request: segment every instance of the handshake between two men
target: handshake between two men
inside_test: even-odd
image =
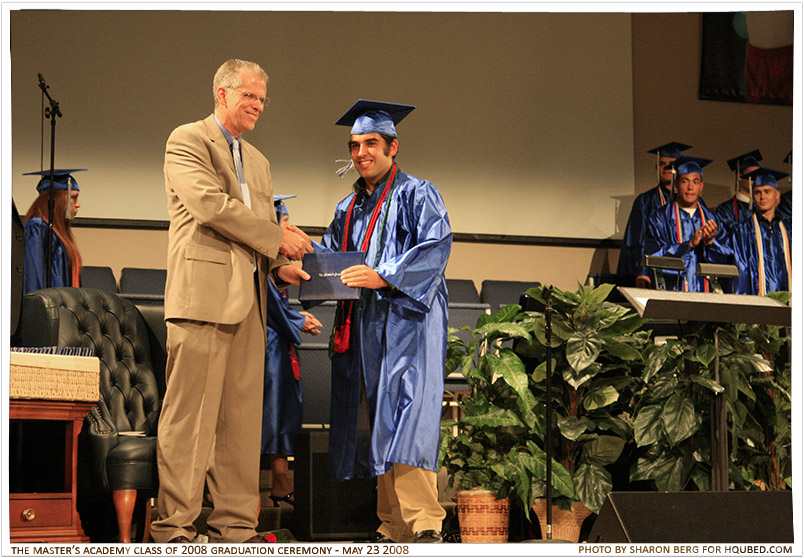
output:
[[[308,235],[300,229],[292,225],[288,225],[282,229],[284,230],[280,244],[279,252],[290,260],[301,261],[305,253],[313,253],[312,242]],[[310,277],[300,266],[294,265],[283,265],[276,269],[276,274],[281,280],[291,284],[298,285],[304,280],[309,280]]]

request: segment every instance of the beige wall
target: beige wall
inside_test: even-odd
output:
[[[44,75],[64,114],[56,128],[56,168],[89,168],[79,175],[84,217],[167,220],[162,177],[165,140],[176,126],[208,116],[212,108],[212,76],[217,65],[230,56],[253,58],[269,73],[268,94],[272,99],[255,129],[244,136],[270,159],[275,193],[298,195],[290,209],[308,225],[326,227],[336,203],[350,192],[350,181],[334,175],[347,153],[348,129],[333,124],[359,97],[415,104],[418,108],[399,125],[401,169],[436,183],[445,200],[456,232],[602,238],[616,233],[616,199],[631,192],[633,180],[631,61],[631,19],[628,13],[317,12],[263,11],[233,4],[235,11],[83,10],[13,10],[10,15],[12,162],[4,183],[12,185],[18,206],[27,208],[35,196],[35,179],[21,174],[40,169],[40,97],[36,73]],[[575,223],[560,218],[559,208],[579,198],[586,200]],[[620,141],[603,144],[590,139],[611,135]],[[480,220],[474,210],[482,205],[488,210]]]
[[[677,141],[694,146],[686,153],[715,160],[704,169],[706,184],[703,197],[711,208],[733,195],[734,177],[727,165],[726,160],[758,148],[763,156],[763,165],[785,171],[790,169],[783,161],[793,146],[793,107],[698,100],[698,86],[700,67],[701,15],[697,13],[666,14],[664,13],[632,14],[633,83],[634,99],[634,149],[636,194],[655,186],[655,159],[647,150],[671,141]]]
[[[694,145],[690,153],[716,160],[707,168],[705,197],[711,207],[730,196],[732,178],[724,160],[756,148],[761,150],[768,166],[785,169],[782,160],[792,147],[792,107],[773,106],[697,100],[697,88],[700,60],[700,14],[664,14],[651,13],[632,15],[634,118],[634,193],[645,191],[654,185],[653,158],[645,153],[647,149],[673,140]],[[589,272],[616,271],[617,250],[465,243],[455,243],[447,271],[447,277],[473,279],[478,288],[484,279],[536,280],[565,289],[574,289],[577,281],[584,282]],[[75,228],[86,265],[110,265],[118,276],[121,267],[164,267],[167,232]],[[572,219],[572,212],[568,211],[565,218]],[[584,162],[579,153],[579,165]]]

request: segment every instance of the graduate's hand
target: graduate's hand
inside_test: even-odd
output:
[[[357,265],[344,269],[341,274],[342,283],[350,287],[359,287],[377,289],[388,287],[388,283],[373,269],[365,265]]]
[[[716,221],[710,220],[705,222],[703,226],[696,230],[695,234],[690,241],[690,247],[695,248],[703,241],[704,245],[708,246],[713,242],[718,228]]]
[[[304,311],[299,312],[305,317],[305,321],[302,327],[301,331],[312,335],[316,335],[321,333],[322,324],[315,316],[308,312]]]
[[[288,224],[287,226],[287,230],[294,232],[300,236],[308,243],[312,246],[312,242],[309,236],[301,229],[293,225]]]
[[[718,223],[714,220],[708,220],[701,229],[704,229],[703,237],[703,241],[706,246],[711,245],[715,238],[718,228]]]
[[[300,285],[302,280],[309,280],[310,278],[309,274],[303,270],[300,265],[287,264],[276,268],[275,272],[278,278],[287,283],[296,285]]]
[[[280,253],[292,260],[302,260],[305,253],[313,253],[312,243],[309,237],[299,229],[293,226],[289,226],[284,228],[279,250]]]
[[[646,276],[636,276],[635,286],[638,288],[644,288],[649,289],[651,286],[651,281],[650,277]]]

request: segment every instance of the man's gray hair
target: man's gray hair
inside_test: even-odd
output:
[[[258,63],[237,59],[229,59],[220,66],[216,72],[213,81],[213,94],[216,108],[219,103],[217,96],[217,90],[221,87],[237,89],[242,85],[242,75],[244,71],[250,71],[255,73],[267,84],[268,80],[268,76]]]

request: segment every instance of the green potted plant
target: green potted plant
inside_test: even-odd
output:
[[[552,531],[561,538],[576,540],[583,518],[599,511],[613,485],[610,466],[617,462],[633,435],[630,408],[634,392],[639,388],[638,373],[643,364],[642,352],[649,342],[649,332],[640,330],[646,322],[628,308],[606,301],[614,285],[601,285],[597,287],[581,286],[574,292],[554,289],[551,296],[552,308],[551,363],[555,437],[553,453],[572,477],[575,497],[553,496],[554,517],[564,515],[571,524],[571,531]],[[535,364],[533,392],[539,400],[547,400],[546,365],[547,345],[544,290],[532,289],[527,293],[539,309],[533,316],[533,338],[528,342],[518,342],[516,348],[518,353]],[[542,500],[535,501],[542,511],[537,513],[543,525],[546,508]],[[546,492],[544,483],[537,482],[536,497],[544,496]]]
[[[459,419],[442,421],[441,462],[446,468],[450,486],[458,489],[458,508],[463,541],[477,540],[466,526],[469,520],[460,513],[464,507],[462,499],[476,498],[478,490],[487,491],[482,497],[488,502],[498,501],[496,508],[507,509],[507,500],[510,495],[518,496],[527,514],[532,498],[532,478],[544,478],[545,456],[540,444],[544,434],[544,414],[539,412],[541,406],[530,389],[531,380],[520,357],[511,348],[493,349],[497,343],[514,339],[531,339],[533,318],[520,312],[519,305],[509,305],[492,314],[480,315],[475,328],[462,328],[471,333],[470,340],[463,340],[450,330],[445,373],[460,370],[471,392],[458,399]],[[568,472],[555,463],[554,486],[568,497],[575,495]]]
[[[474,485],[494,491],[500,497],[509,496],[528,513],[535,499],[546,495],[545,415],[547,354],[544,311],[522,312],[518,305],[510,305],[489,316],[481,316],[472,332],[473,341],[467,342],[450,335],[446,372],[460,369],[472,392],[460,402],[462,417],[457,421],[444,421],[442,448],[451,486],[466,488]],[[633,369],[641,364],[641,352],[648,339],[647,333],[637,331],[645,321],[626,309],[605,301],[613,286],[605,285],[596,288],[580,286],[576,293],[554,290],[551,340],[554,406],[552,480],[554,504],[560,509],[570,510],[574,501],[581,501],[589,510],[597,513],[611,488],[611,476],[605,467],[616,461],[632,432],[624,406],[637,382]],[[538,304],[544,304],[541,289],[531,289],[527,294]],[[497,343],[513,339],[514,348],[492,349]]]
[[[713,395],[725,391],[729,438],[729,487],[735,489],[784,489],[790,487],[790,366],[785,354],[789,339],[780,327],[739,324],[715,324],[689,323],[682,338],[647,347],[643,356],[646,364],[642,378],[643,387],[635,396],[634,438],[639,450],[631,469],[631,480],[651,480],[659,491],[709,490],[711,482],[711,402]],[[790,293],[777,293],[776,297],[786,302]],[[719,381],[715,381],[715,366],[721,371]],[[717,347],[714,341],[716,331],[718,335]]]

